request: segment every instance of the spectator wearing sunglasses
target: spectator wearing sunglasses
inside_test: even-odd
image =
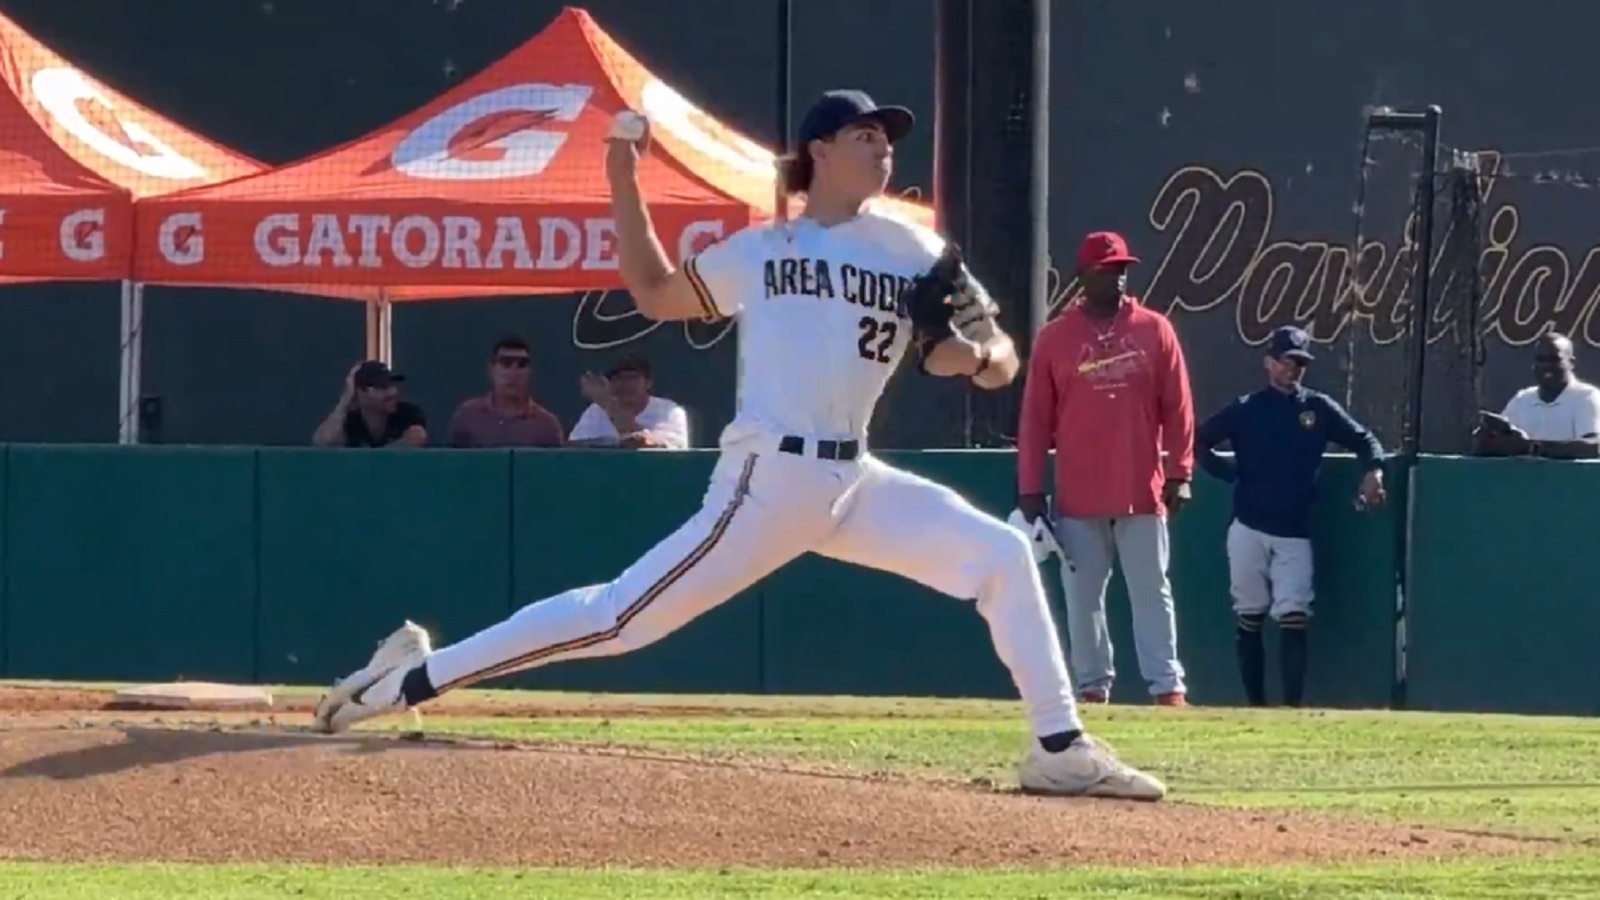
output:
[[[633,353],[621,357],[603,376],[590,371],[580,378],[580,391],[590,403],[572,430],[569,443],[574,446],[617,447],[635,449],[687,449],[690,443],[687,413],[681,405],[669,399],[654,395],[651,366],[643,356]]]
[[[450,445],[459,448],[526,447],[562,447],[565,442],[564,429],[555,415],[532,399],[530,394],[531,356],[529,345],[520,338],[512,336],[500,339],[493,347],[488,366],[491,389],[488,394],[467,399],[458,407],[449,424]]]

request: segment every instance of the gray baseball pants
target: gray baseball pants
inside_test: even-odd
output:
[[[1109,693],[1114,679],[1113,648],[1106,617],[1106,590],[1115,560],[1120,562],[1128,590],[1138,665],[1152,695],[1185,691],[1185,671],[1178,657],[1174,601],[1168,574],[1170,555],[1166,517],[1155,515],[1136,515],[1117,518],[1057,519],[1056,534],[1066,560],[1062,564],[1062,582],[1066,603],[1071,668],[1079,691],[1101,690]]]
[[[1246,615],[1270,614],[1275,621],[1287,613],[1300,613],[1309,617],[1314,596],[1314,578],[1312,545],[1310,539],[1273,536],[1250,528],[1234,521],[1228,529],[1226,542],[1234,613]]]

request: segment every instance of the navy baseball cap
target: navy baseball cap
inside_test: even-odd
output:
[[[803,191],[810,185],[812,171],[812,162],[808,147],[810,141],[829,138],[847,126],[869,121],[877,123],[882,127],[890,143],[898,142],[910,133],[915,123],[915,117],[909,109],[901,106],[880,106],[865,92],[852,89],[828,90],[813,104],[802,119],[798,133],[798,151],[786,171],[785,185],[790,192]]]
[[[1276,359],[1293,359],[1308,363],[1314,359],[1309,349],[1312,343],[1309,334],[1302,329],[1292,326],[1282,326],[1273,331],[1269,340],[1269,354]]]

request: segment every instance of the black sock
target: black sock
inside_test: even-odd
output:
[[[402,695],[408,707],[414,707],[422,703],[437,697],[437,692],[428,675],[426,664],[424,663],[416,666],[405,675],[402,684]]]
[[[1051,735],[1043,736],[1038,738],[1040,745],[1048,753],[1059,753],[1065,751],[1082,736],[1082,730],[1059,732]]]
[[[1237,660],[1242,682],[1249,704],[1256,707],[1265,706],[1265,653],[1261,627],[1264,616],[1241,616],[1237,619],[1235,640]]]
[[[1280,663],[1285,705],[1297,708],[1302,705],[1308,652],[1308,634],[1303,622],[1296,623],[1280,622]]]

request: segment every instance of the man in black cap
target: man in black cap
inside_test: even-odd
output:
[[[616,118],[607,155],[620,273],[640,314],[655,321],[740,317],[737,414],[720,436],[720,453],[698,511],[610,582],[579,587],[529,604],[505,620],[435,652],[427,633],[409,621],[382,643],[367,665],[336,684],[317,705],[316,725],[327,732],[422,704],[443,693],[514,672],[561,661],[626,653],[655,643],[806,553],[896,574],[975,605],[1024,703],[1034,737],[1019,767],[1020,786],[1030,793],[1157,800],[1167,793],[1161,780],[1124,763],[1085,730],[1031,546],[1020,532],[938,483],[890,466],[866,450],[867,429],[888,381],[915,341],[924,372],[994,389],[1011,383],[1020,365],[1012,342],[995,320],[998,308],[944,238],[873,204],[888,184],[894,143],[910,132],[913,114],[901,107],[881,107],[861,91],[829,91],[804,116],[799,152],[785,174],[787,187],[806,196],[799,217],[747,227],[673,265],[651,223],[636,167],[649,142],[648,125],[628,111]]]
[[[1376,437],[1329,396],[1302,386],[1305,371],[1312,360],[1310,336],[1300,328],[1286,325],[1272,332],[1264,362],[1268,384],[1254,393],[1240,397],[1202,423],[1196,430],[1196,456],[1199,467],[1233,486],[1233,514],[1226,541],[1236,628],[1236,654],[1246,696],[1253,706],[1265,705],[1265,667],[1262,629],[1269,614],[1279,624],[1281,676],[1285,706],[1302,704],[1307,656],[1307,630],[1314,593],[1311,526],[1318,476],[1329,441],[1355,454],[1366,473],[1358,491],[1357,504],[1365,509],[1383,504],[1385,496],[1382,474],[1383,451]],[[1218,455],[1217,447],[1231,444],[1233,460]]]
[[[681,405],[669,399],[654,395],[652,371],[648,360],[639,353],[628,353],[614,363],[604,375],[588,372],[580,378],[580,391],[590,402],[568,436],[568,445],[575,446],[617,447],[636,449],[689,449],[689,429],[686,412]]]
[[[366,360],[353,368],[348,374],[343,391],[333,410],[314,432],[313,445],[321,447],[382,447],[396,444],[404,446],[424,446],[427,441],[426,420],[419,406],[398,398],[398,384],[404,381],[404,376],[394,372],[381,360]]]

